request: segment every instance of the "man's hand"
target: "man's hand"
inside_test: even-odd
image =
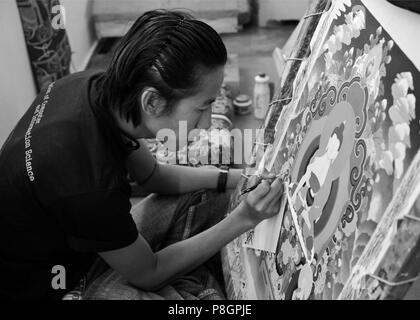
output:
[[[245,213],[250,220],[256,225],[262,221],[278,214],[280,209],[282,200],[285,201],[283,196],[284,192],[283,184],[280,178],[268,177],[263,177],[262,181],[257,188],[249,193],[247,199],[244,201],[246,205]],[[257,183],[259,182],[257,177],[253,177],[253,183]]]

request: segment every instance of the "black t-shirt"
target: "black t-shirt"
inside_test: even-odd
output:
[[[57,81],[41,92],[19,122],[0,151],[0,297],[8,299],[58,299],[73,288],[87,271],[99,252],[123,248],[133,243],[139,234],[130,213],[130,188],[124,163],[126,155],[121,134],[112,119],[109,112],[97,105],[95,84],[99,74],[90,72],[80,72]],[[64,266],[66,290],[55,290],[51,283],[57,274],[52,271],[55,266]]]

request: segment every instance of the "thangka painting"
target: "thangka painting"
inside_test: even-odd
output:
[[[66,32],[63,28],[54,27],[53,22],[59,12],[58,8],[60,4],[58,0],[16,0],[20,15],[30,61],[38,92],[46,87],[51,83],[70,73],[71,51],[69,41]]]
[[[420,267],[418,260],[415,264],[412,252],[419,252],[420,219],[419,184],[420,111],[418,107],[420,79],[419,71],[364,5],[358,0],[334,1],[314,34],[312,55],[298,73],[293,95],[277,123],[273,142],[264,151],[263,168],[282,177],[286,187],[284,210],[275,219],[282,219],[278,229],[268,235],[262,230],[253,230],[231,243],[224,252],[228,291],[233,299],[324,299],[355,298],[372,299],[401,298],[403,291],[396,292],[393,288],[410,284],[417,277]],[[272,251],[254,245],[259,237],[269,238],[277,244]],[[231,204],[231,209],[244,198],[237,191]]]

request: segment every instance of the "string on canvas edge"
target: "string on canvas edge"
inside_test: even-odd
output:
[[[303,17],[303,19],[307,19],[307,18],[319,15],[321,15],[327,12],[328,11],[323,11],[321,12],[320,12],[309,14]]]
[[[403,218],[406,219],[414,220],[415,221],[420,222],[420,217],[418,217],[411,215],[404,215]]]
[[[304,58],[298,58],[292,57],[288,57],[284,54],[280,55],[282,56],[282,58],[285,62],[292,61],[303,61],[306,59]]]
[[[292,100],[292,97],[287,97],[289,98],[286,98],[275,100],[270,103],[268,107],[270,108],[270,107],[276,103],[283,102],[283,101]]]
[[[257,142],[255,140],[254,145],[270,146],[269,145],[271,144],[259,142]]]
[[[392,282],[375,275],[371,274],[367,274],[367,276],[371,277],[384,284],[388,286],[395,287],[404,285],[412,283],[418,280],[420,278],[418,277],[417,277],[410,279],[405,280],[397,282]]]
[[[241,175],[241,176],[246,179],[248,180],[249,178],[249,176],[244,174],[243,172]]]

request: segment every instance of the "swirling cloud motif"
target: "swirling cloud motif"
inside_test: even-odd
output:
[[[394,173],[396,179],[400,179],[404,170],[404,161],[406,154],[406,149],[411,147],[410,136],[410,123],[415,117],[415,111],[416,97],[408,90],[414,90],[413,78],[411,72],[402,72],[397,75],[391,88],[393,99],[393,103],[388,112],[389,116],[392,121],[392,125],[389,129],[388,134],[388,150],[384,152],[382,158],[379,163],[382,168],[385,169],[388,175]]]
[[[341,228],[346,237],[349,237],[356,231],[359,220],[358,214],[355,211],[353,207],[349,202],[346,206],[345,212],[345,216],[350,217],[347,219],[345,219],[345,223],[341,223]]]

